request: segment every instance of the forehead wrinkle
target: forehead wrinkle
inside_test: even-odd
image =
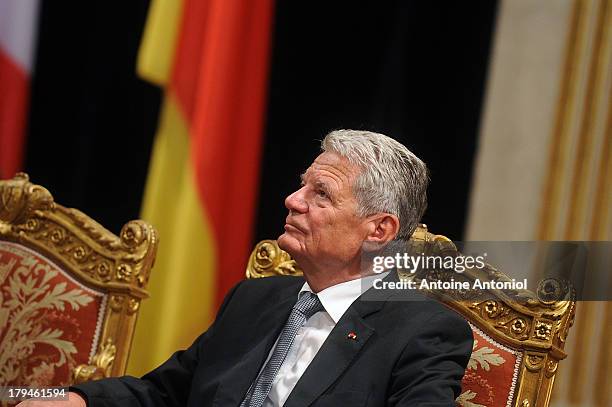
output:
[[[352,196],[354,184],[359,174],[359,171],[354,164],[350,163],[347,159],[335,153],[325,152],[314,159],[316,160],[309,166],[304,175],[306,180],[312,176],[319,178],[325,181],[342,195],[349,194]]]
[[[323,176],[324,175],[328,175],[332,178],[336,179],[343,181],[347,181],[349,184],[353,177],[353,172],[351,168],[347,166],[342,164],[338,165],[323,163],[318,163],[315,161],[311,167],[313,171],[317,171],[324,172]]]
[[[314,177],[318,180],[315,182],[324,185],[334,184],[331,186],[340,191],[340,186],[344,181],[342,172],[340,172],[340,175],[335,172],[328,169],[322,168],[316,168],[310,167],[306,174],[306,177]],[[325,179],[329,179],[328,183]],[[332,169],[334,167],[329,167]]]

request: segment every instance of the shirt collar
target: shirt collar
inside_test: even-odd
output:
[[[354,301],[363,293],[372,287],[374,280],[378,278],[384,278],[389,272],[379,274],[371,275],[365,277],[347,281],[329,287],[317,293],[316,293],[323,306],[335,323],[339,321],[342,316]],[[300,291],[299,295],[303,292],[308,291],[313,292],[306,281]]]

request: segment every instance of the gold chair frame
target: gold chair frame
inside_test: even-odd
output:
[[[497,341],[522,353],[522,357],[513,405],[517,407],[548,407],[559,362],[567,356],[564,350],[567,334],[574,321],[576,304],[575,295],[571,287],[567,287],[560,300],[551,300],[545,286],[539,286],[537,293],[526,290],[521,290],[510,293],[500,290],[489,290],[485,299],[477,299],[456,290],[448,291],[429,291],[429,294],[435,297],[464,316],[472,324]],[[258,278],[277,275],[302,275],[301,269],[288,253],[279,248],[275,240],[265,240],[258,243],[250,256],[246,272],[246,278]],[[433,254],[431,253],[457,255],[458,251],[453,243],[445,236],[428,233],[426,225],[420,225],[410,239],[419,247],[418,253]],[[468,269],[462,275],[466,281],[482,280],[509,281],[507,276],[489,265],[482,269]],[[439,278],[440,274],[429,274],[421,277],[433,281]],[[413,276],[400,274],[400,278],[416,278]],[[521,298],[520,302],[516,300],[517,296]]]
[[[151,269],[154,263],[158,241],[157,233],[152,226],[141,220],[129,221],[123,227],[118,237],[78,210],[64,207],[56,203],[48,190],[41,186],[30,183],[27,174],[19,173],[11,180],[0,181],[0,240],[18,243],[44,255],[82,283],[108,295],[97,352],[87,365],[77,366],[72,374],[75,383],[124,374],[128,358],[138,312],[141,300],[148,297],[146,287]]]

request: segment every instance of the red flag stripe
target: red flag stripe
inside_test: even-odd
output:
[[[0,48],[0,178],[11,178],[16,172],[21,170],[24,144],[24,133],[26,121],[26,115],[29,98],[29,78],[26,72]]]
[[[187,0],[183,10],[182,30],[179,36],[170,86],[190,123],[191,155],[196,176],[197,190],[213,229],[217,257],[217,303],[221,300],[229,288],[244,277],[245,262],[251,249],[255,207],[263,131],[273,5],[272,0],[211,0],[207,2]]]

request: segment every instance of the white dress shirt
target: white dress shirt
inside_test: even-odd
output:
[[[296,384],[319,350],[336,324],[350,306],[366,289],[371,287],[375,278],[383,278],[387,273],[383,273],[341,283],[327,288],[316,294],[324,307],[324,311],[320,311],[311,316],[298,331],[290,349],[273,382],[270,392],[263,405],[265,407],[278,407],[283,406]],[[305,283],[299,292],[312,291],[307,282]],[[264,366],[272,354],[276,346],[276,342],[270,352]]]

